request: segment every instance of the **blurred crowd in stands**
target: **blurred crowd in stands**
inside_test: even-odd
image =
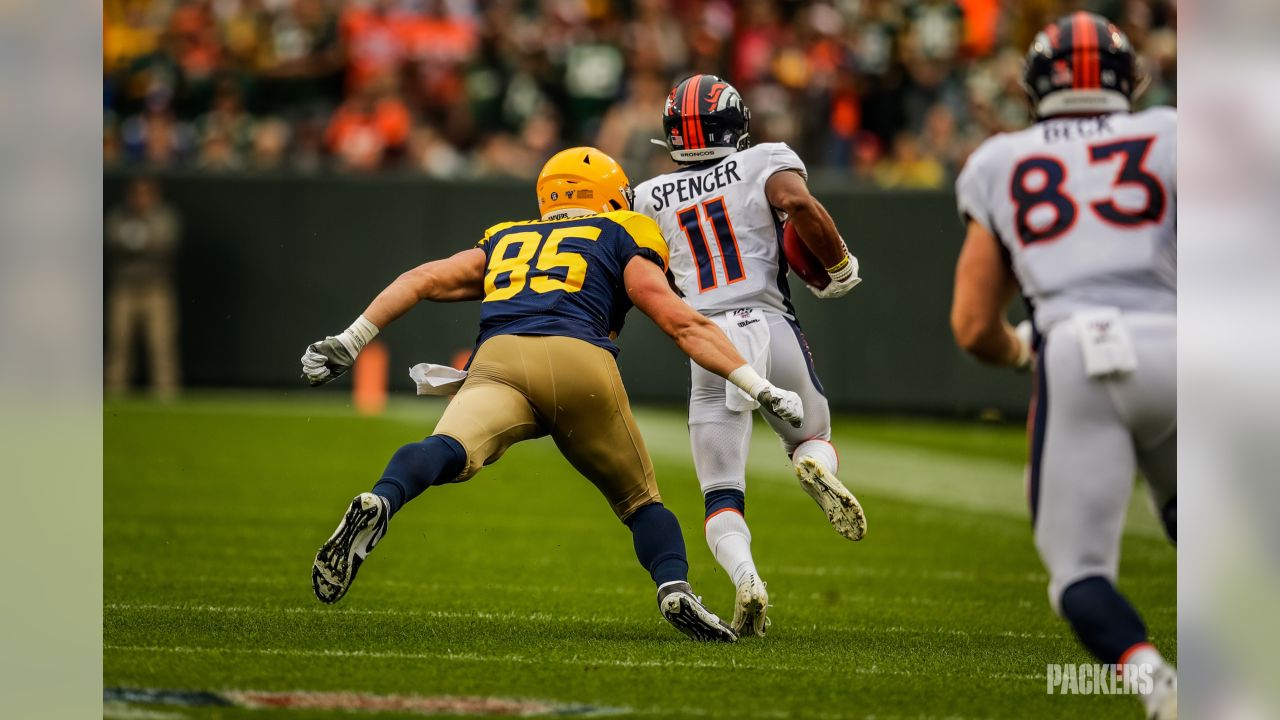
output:
[[[409,172],[438,177],[532,177],[553,151],[575,144],[593,144],[620,159],[635,182],[672,166],[667,155],[648,141],[662,136],[660,115],[671,84],[696,71],[719,74],[738,86],[753,114],[752,135],[758,141],[788,141],[816,174],[882,187],[929,188],[946,187],[970,151],[991,133],[1025,126],[1029,113],[1019,83],[1023,54],[1039,28],[1062,13],[1084,8],[1107,15],[1131,36],[1152,81],[1139,106],[1176,104],[1176,12],[1173,0],[1019,0],[183,0],[104,0],[104,162],[107,167],[190,168],[206,171]]]

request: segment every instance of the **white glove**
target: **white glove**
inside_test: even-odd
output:
[[[1014,366],[1016,370],[1026,370],[1030,368],[1032,357],[1032,341],[1033,329],[1032,322],[1028,319],[1020,322],[1016,327],[1014,333],[1019,343],[1019,350]]]
[[[798,394],[769,384],[755,396],[762,407],[772,414],[787,422],[794,428],[799,428],[803,423],[804,416],[802,400]]]
[[[376,336],[379,329],[362,315],[346,330],[337,336],[330,336],[308,346],[301,359],[303,376],[313,386],[327,383],[349,371],[354,364],[355,359],[366,344]]]
[[[727,379],[756,399],[766,411],[782,419],[798,429],[803,423],[803,404],[799,394],[779,388],[760,376],[750,365],[744,365],[729,374]]]
[[[830,277],[830,283],[825,287],[820,289],[812,286],[807,286],[814,295],[820,299],[832,299],[842,297],[862,281],[859,275],[859,264],[857,258],[846,251],[846,257],[827,271]]]

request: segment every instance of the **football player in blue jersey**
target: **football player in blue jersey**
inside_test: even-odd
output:
[[[635,554],[657,585],[660,613],[681,632],[696,640],[735,641],[736,633],[699,602],[687,581],[688,562],[678,521],[662,504],[649,455],[634,421],[615,361],[617,336],[632,303],[648,316],[696,363],[736,384],[775,415],[798,427],[804,419],[798,395],[776,387],[752,370],[720,329],[677,297],[667,282],[668,248],[655,221],[633,211],[630,183],[616,161],[594,148],[572,148],[551,157],[536,181],[541,219],[492,225],[475,248],[409,270],[384,289],[346,331],[309,346],[302,359],[304,376],[314,385],[328,382],[350,370],[358,353],[379,331],[424,299],[439,302],[481,300],[481,328],[466,378],[429,438],[399,448],[370,492],[356,496],[315,558],[312,575],[314,594],[324,603],[336,603],[348,590],[366,556],[383,537],[395,512],[430,486],[467,480],[519,441],[550,435],[568,461],[598,488],[633,535]]]

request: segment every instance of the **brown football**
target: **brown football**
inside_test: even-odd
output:
[[[791,270],[807,284],[820,290],[830,285],[830,277],[823,264],[810,250],[796,232],[792,224],[788,222],[784,225],[783,244],[783,250]]]

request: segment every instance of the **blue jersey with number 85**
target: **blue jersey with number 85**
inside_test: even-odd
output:
[[[632,305],[625,289],[622,276],[627,263],[638,254],[667,270],[668,248],[657,225],[646,216],[630,211],[616,211],[561,220],[500,223],[488,229],[478,245],[486,254],[485,296],[481,308],[481,326],[477,346],[495,335],[550,335],[577,338],[604,348],[616,355],[619,350],[612,340],[617,336]]]

